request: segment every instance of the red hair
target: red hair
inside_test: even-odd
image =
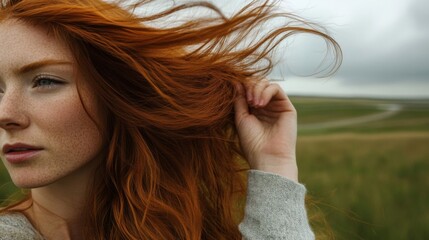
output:
[[[266,76],[273,66],[267,55],[277,44],[289,35],[300,32],[317,34],[331,43],[338,56],[341,52],[337,43],[329,36],[305,23],[304,27],[288,25],[278,28],[248,46],[240,47],[243,38],[249,37],[250,31],[273,17],[287,17],[300,20],[292,15],[276,13],[269,1],[253,1],[237,14],[227,19],[213,4],[203,2],[181,5],[151,16],[139,17],[131,13],[132,7],[145,7],[142,2],[127,9],[123,5],[94,0],[10,0],[0,11],[0,17],[18,19],[30,24],[42,26],[55,36],[69,44],[80,69],[87,74],[87,81],[94,93],[107,111],[108,117],[106,125],[100,125],[106,140],[105,162],[96,173],[94,184],[88,198],[87,211],[82,213],[86,223],[84,231],[84,239],[242,239],[237,226],[242,214],[242,206],[245,189],[243,171],[248,168],[239,147],[233,116],[233,103],[236,96],[233,83],[243,83]],[[213,10],[217,15],[212,17],[198,18],[170,28],[159,28],[148,26],[150,22],[191,7],[201,7]],[[332,70],[338,68],[338,58]]]

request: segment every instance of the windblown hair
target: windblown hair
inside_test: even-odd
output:
[[[233,84],[247,82],[266,76],[272,68],[269,54],[285,38],[296,33],[311,33],[323,37],[332,46],[338,57],[341,52],[337,43],[328,35],[293,15],[276,12],[273,4],[268,1],[253,1],[231,17],[224,16],[220,10],[210,3],[193,1],[182,5],[175,4],[170,8],[150,15],[140,16],[134,13],[133,9],[142,9],[153,1],[140,1],[132,4],[105,2],[98,0],[10,0],[4,3],[0,12],[0,19],[17,19],[26,23],[42,27],[69,45],[81,70],[88,76],[86,80],[107,112],[107,123],[99,125],[105,139],[105,160],[96,173],[83,217],[85,224],[84,239],[242,239],[237,226],[242,216],[243,200],[246,189],[244,173],[248,168],[240,149],[234,123],[233,104],[237,94]],[[203,8],[212,11],[213,15],[200,17],[167,27],[155,27],[154,21],[163,19],[190,8]],[[271,18],[291,18],[302,25],[286,25],[272,30],[256,41],[243,46],[243,39],[252,38],[255,30]],[[332,68],[334,72],[340,63],[338,58]]]

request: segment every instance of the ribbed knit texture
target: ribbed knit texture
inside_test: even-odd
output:
[[[239,228],[245,240],[306,240],[315,238],[309,224],[305,207],[305,197],[306,189],[303,185],[278,175],[254,170],[250,170],[248,177],[248,189],[244,219],[239,226]]]
[[[0,215],[0,240],[43,240],[43,237],[36,231],[28,220],[24,215],[17,213],[13,213],[15,214]]]
[[[309,225],[305,208],[304,201],[306,190],[303,185],[277,175],[255,170],[250,170],[248,178],[248,189],[245,216],[239,227],[244,239],[247,240],[303,240],[314,239],[314,235]],[[0,240],[43,240],[42,236],[36,231],[23,214],[16,213],[14,214],[0,215]]]

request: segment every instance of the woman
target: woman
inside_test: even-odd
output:
[[[239,48],[242,38],[251,33],[247,30],[258,26],[274,15],[268,2],[250,4],[238,14],[227,19],[212,5],[202,2],[179,6],[148,17],[137,17],[131,13],[134,5],[127,10],[122,6],[95,0],[10,0],[3,3],[0,13],[0,129],[1,157],[15,185],[31,190],[26,198],[3,209],[0,216],[0,239],[310,239],[314,237],[308,223],[304,205],[305,187],[299,183],[295,153],[296,131],[296,111],[279,86],[262,79],[271,68],[271,63],[260,65],[278,41],[292,32],[310,32],[326,38],[337,48],[336,42],[326,35],[315,30],[289,26],[278,29],[250,46]],[[212,9],[220,15],[211,18],[197,19],[169,28],[156,28],[148,24],[184,9],[198,6]],[[243,176],[249,168],[247,188]],[[244,200],[246,204],[244,217],[242,212]]]

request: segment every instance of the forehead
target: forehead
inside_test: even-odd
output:
[[[9,19],[0,22],[0,72],[4,72],[10,69],[15,69],[30,63],[46,59],[57,59],[72,62],[73,58],[71,52],[65,43],[56,38],[45,29],[41,27],[37,27],[14,19]]]

